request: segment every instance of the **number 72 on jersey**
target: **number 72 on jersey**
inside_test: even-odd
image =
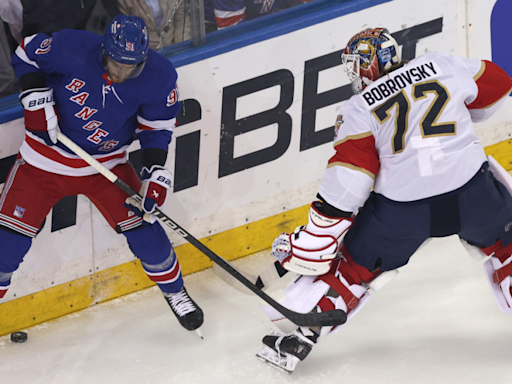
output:
[[[450,97],[446,87],[436,80],[414,84],[412,88],[413,103],[428,101],[426,96],[431,92],[434,96],[426,112],[421,119],[419,126],[423,138],[428,138],[436,136],[456,135],[456,122],[451,122],[439,124],[437,122],[450,99]],[[384,124],[391,116],[390,111],[396,107],[397,109],[395,117],[395,130],[391,143],[394,154],[402,152],[405,147],[405,141],[404,139],[409,127],[409,115],[411,108],[411,101],[403,89],[402,90],[375,109],[372,112],[380,124]]]

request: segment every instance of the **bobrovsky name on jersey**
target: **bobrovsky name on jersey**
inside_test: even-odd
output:
[[[430,78],[438,73],[433,63],[429,62],[406,70],[393,76],[393,72],[387,80],[382,79],[380,83],[376,86],[371,88],[367,91],[362,93],[362,96],[368,105],[371,106],[377,102],[382,100],[398,92],[403,89],[408,85],[411,85]]]
[[[218,178],[226,177],[235,173],[276,160],[288,150],[291,140],[293,118],[287,111],[293,103],[295,79],[293,73],[285,68],[222,88],[221,131],[219,141],[219,157]],[[321,93],[317,92],[320,72],[342,65],[341,58],[341,50],[306,61],[304,67],[302,101],[303,99],[300,127],[300,140],[299,151],[304,151],[331,142],[334,134],[334,126],[319,130],[315,129],[316,110],[345,101],[353,95],[349,84]],[[175,193],[197,186],[199,182],[200,144],[201,139],[200,130],[181,135],[178,128],[175,132],[174,189]],[[281,86],[279,103],[274,108],[243,119],[236,119],[236,111],[237,99],[276,86]],[[442,32],[444,19],[440,18],[393,33],[393,36],[402,47],[402,58],[409,60],[416,57],[416,43],[421,39]],[[235,138],[240,135],[260,129],[275,123],[278,127],[277,141],[271,146],[235,158]],[[52,231],[56,231],[76,224],[76,197],[67,197],[59,203],[53,211],[59,213],[52,216]],[[177,118],[178,127],[201,120],[201,105],[196,99],[187,99],[183,101],[184,107]],[[372,94],[375,99],[404,85],[407,80],[394,79],[394,85],[388,84],[385,90],[379,89],[378,94]],[[140,151],[130,152],[130,160],[137,171],[141,168]],[[414,79],[425,76],[427,69],[412,71],[409,76]]]

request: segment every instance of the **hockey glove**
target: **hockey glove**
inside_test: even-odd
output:
[[[172,174],[169,170],[157,165],[153,165],[150,170],[144,166],[141,172],[142,186],[140,191],[141,199],[136,196],[128,197],[125,201],[125,206],[134,212],[138,216],[143,217],[145,221],[152,223],[156,220],[156,217],[152,214],[156,208],[162,207],[166,199],[167,191],[172,185]]]
[[[284,233],[280,234],[273,242],[271,254],[278,260],[285,269],[304,275],[323,275],[329,271],[333,260],[336,256],[343,235],[352,224],[353,218],[337,217],[329,217],[319,212],[316,205],[322,203],[318,202],[314,202],[311,206],[309,212],[309,220],[308,225],[297,227],[293,234]]]
[[[37,88],[26,90],[20,94],[19,98],[24,108],[25,126],[28,131],[44,140],[47,145],[51,146],[57,143],[57,133],[59,132],[58,119],[56,112],[52,88]]]

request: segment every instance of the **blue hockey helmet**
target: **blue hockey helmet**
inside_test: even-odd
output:
[[[394,66],[401,63],[401,52],[397,43],[386,28],[369,28],[353,36],[349,41],[342,55],[342,62],[349,77],[352,82],[352,88],[355,93],[359,93],[368,85],[379,78],[385,72],[389,70]]]
[[[136,77],[141,73],[146,61],[149,49],[149,39],[145,23],[140,17],[125,15],[117,15],[106,28],[103,39],[103,48],[102,52],[103,58],[103,63],[108,74],[114,70],[111,68],[124,68],[133,69],[125,79]],[[115,63],[108,68],[106,64],[110,61]]]

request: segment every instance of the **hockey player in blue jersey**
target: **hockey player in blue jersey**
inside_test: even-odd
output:
[[[41,33],[26,37],[18,48],[12,62],[22,90],[20,100],[24,107],[26,135],[15,163],[6,181],[0,200],[0,298],[4,296],[9,286],[12,274],[18,267],[52,206],[64,196],[82,194],[86,196],[95,204],[112,227],[125,236],[132,251],[141,261],[145,272],[161,289],[166,300],[183,327],[193,331],[203,324],[203,312],[185,291],[177,257],[162,227],[152,219],[151,213],[163,204],[172,182],[172,174],[165,167],[168,147],[181,105],[178,98],[177,74],[171,62],[148,48],[148,37],[144,21],[138,17],[118,15],[107,27],[103,37],[85,31],[65,30],[55,33],[50,37]],[[91,167],[55,139],[59,129],[67,136],[142,195],[142,203],[130,198]],[[141,143],[143,167],[141,174],[142,184],[127,159],[127,149],[136,136]]]

